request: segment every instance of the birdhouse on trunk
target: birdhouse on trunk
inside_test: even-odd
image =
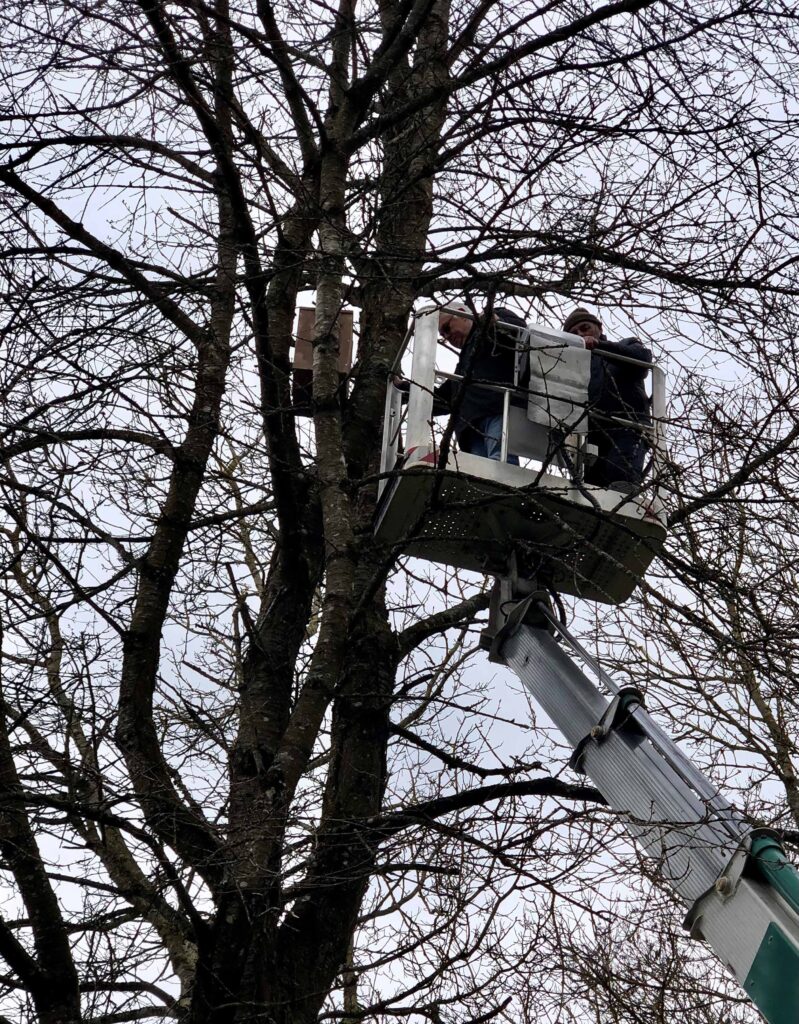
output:
[[[313,367],[313,341],[315,317],[315,308],[302,306],[299,310],[292,366],[292,394],[295,415],[311,416],[311,410]],[[338,367],[342,390],[352,365],[353,331],[353,310],[342,310],[338,318],[339,346]]]

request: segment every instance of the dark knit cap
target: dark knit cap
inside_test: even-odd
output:
[[[561,329],[565,332],[570,332],[571,328],[577,324],[586,321],[594,324],[600,328],[602,327],[601,322],[596,315],[592,314],[586,308],[577,308],[566,318]]]

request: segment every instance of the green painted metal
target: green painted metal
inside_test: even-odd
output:
[[[758,834],[753,837],[751,845],[751,862],[760,874],[782,897],[795,912],[799,913],[799,874],[787,858],[778,840],[773,836],[766,834]],[[799,1023],[799,1016],[795,1019]]]
[[[799,951],[776,924],[772,923],[767,929],[744,984],[747,993],[770,1024],[797,1024],[799,1020]]]

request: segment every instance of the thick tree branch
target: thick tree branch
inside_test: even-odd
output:
[[[401,657],[405,657],[427,638],[452,628],[461,627],[470,623],[474,616],[488,607],[490,600],[490,592],[484,591],[473,596],[456,605],[423,619],[402,631],[398,636],[398,640]]]
[[[489,802],[528,796],[545,796],[559,799],[589,802],[605,806],[606,802],[599,791],[593,787],[566,783],[554,777],[525,781],[493,784],[430,800],[393,813],[375,817],[366,822],[367,828],[378,830],[386,837],[406,828],[432,821],[451,813],[482,805]]]

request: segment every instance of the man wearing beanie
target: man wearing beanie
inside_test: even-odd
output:
[[[599,355],[604,352],[634,359],[642,363],[652,364],[652,352],[634,337],[611,343],[605,336],[599,318],[584,308],[576,308],[564,321],[562,331],[580,336],[592,354],[589,388],[589,442],[597,447],[599,455],[584,477],[587,484],[610,488],[622,483],[625,490],[641,482],[647,445],[645,435],[632,427],[616,426],[610,416],[642,424],[650,424],[649,401],[644,384],[648,372],[646,368]]]

